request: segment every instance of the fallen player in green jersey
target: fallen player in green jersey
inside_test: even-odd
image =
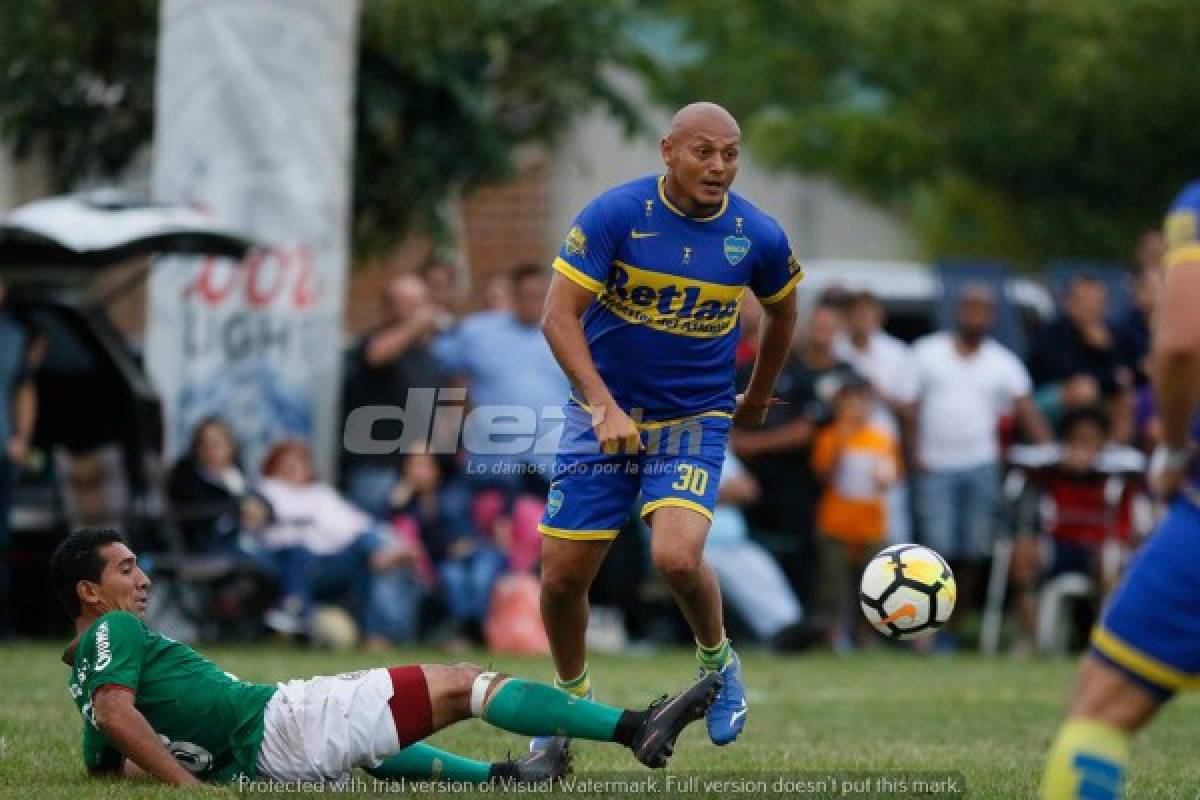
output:
[[[663,767],[682,728],[704,715],[720,687],[720,676],[711,672],[686,691],[637,712],[577,699],[556,688],[484,670],[475,664],[405,666],[290,681],[273,686],[243,682],[182,644],[149,629],[142,620],[151,584],[117,531],[81,531],[71,534],[54,553],[51,564],[55,587],[79,634],[63,655],[70,669],[69,688],[84,720],[83,752],[90,774],[149,774],[171,784],[255,779],[344,781],[356,765],[379,779],[434,779],[478,783],[502,779],[539,783],[566,774],[570,754],[565,748],[529,754],[519,760],[495,763],[479,762],[439,750],[419,741],[443,727],[474,716],[505,730],[525,735],[558,735],[627,745],[646,766]]]

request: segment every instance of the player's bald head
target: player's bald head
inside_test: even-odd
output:
[[[670,127],[665,136],[677,142],[687,139],[697,134],[702,133],[723,139],[740,137],[740,128],[735,118],[725,108],[715,103],[702,101],[689,104],[679,109],[673,117]]]

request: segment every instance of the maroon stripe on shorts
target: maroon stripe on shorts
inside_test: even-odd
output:
[[[388,673],[392,683],[393,693],[388,702],[401,749],[428,736],[433,732],[432,709],[427,683],[423,670],[418,665],[388,668]]]

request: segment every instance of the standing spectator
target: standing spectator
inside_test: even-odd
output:
[[[1063,305],[1063,314],[1044,328],[1036,338],[1030,353],[1030,370],[1037,392],[1039,406],[1051,419],[1057,419],[1070,407],[1071,398],[1067,389],[1083,376],[1098,387],[1113,423],[1113,439],[1128,442],[1132,434],[1132,371],[1122,363],[1121,353],[1107,319],[1108,298],[1106,285],[1096,277],[1080,274],[1071,278]]]
[[[440,317],[439,324],[445,328],[457,317],[461,294],[457,270],[451,262],[436,260],[427,264],[419,270],[419,276],[426,286],[429,300]]]
[[[995,320],[995,297],[987,285],[969,284],[963,287],[957,301],[955,331],[934,333],[920,339],[913,348],[919,379],[916,437],[918,515],[923,542],[943,555],[954,569],[962,598],[972,598],[981,578],[981,564],[989,553],[994,509],[999,485],[999,452],[997,427],[1002,417],[1013,411],[1026,435],[1039,443],[1051,440],[1048,427],[1032,401],[1030,376],[1014,354],[987,336]]]
[[[740,507],[754,502],[760,495],[759,485],[731,452],[727,452],[721,474],[717,505],[704,549],[704,556],[717,574],[724,600],[734,608],[760,641],[785,644],[786,633],[798,627],[802,619],[802,609],[781,568],[769,552],[748,537],[748,527]]]
[[[484,311],[511,311],[513,306],[512,288],[510,275],[501,272],[492,274],[485,282],[482,292],[482,303]]]
[[[362,339],[353,351],[344,388],[344,414],[364,406],[408,407],[409,391],[415,389],[435,389],[446,385],[446,376],[430,348],[433,338],[446,324],[446,317],[429,300],[427,286],[416,276],[404,275],[389,280],[384,293],[385,322]],[[379,455],[345,452],[342,478],[352,501],[377,518],[385,518],[390,510],[388,495],[398,478],[400,457],[393,453]],[[373,435],[379,439],[398,440],[403,434],[404,422],[384,419],[374,424]]]
[[[1150,320],[1155,306],[1162,275],[1162,262],[1165,252],[1165,241],[1159,231],[1148,231],[1140,238],[1135,254],[1136,270],[1133,306],[1114,323],[1113,330],[1121,362],[1133,372],[1134,384],[1139,389],[1148,384],[1147,362],[1151,338]]]
[[[243,470],[234,436],[224,421],[217,417],[209,417],[202,420],[193,431],[189,449],[170,470],[167,481],[167,495],[188,551],[200,553],[237,553],[245,550],[239,540],[243,532],[261,528],[269,519],[269,510],[263,497],[253,490]]]
[[[440,581],[442,594],[458,628],[456,632],[482,643],[482,625],[487,614],[493,587],[505,569],[507,561],[505,555],[482,536],[472,523],[462,486],[444,482],[438,460],[426,453],[411,453],[403,461],[403,478],[394,491],[393,498],[399,515],[408,517],[415,523]]]
[[[35,424],[37,403],[35,386],[31,372],[31,341],[25,330],[4,307],[6,287],[0,280],[0,399],[0,474],[0,640],[12,634],[9,604],[10,579],[8,561],[9,535],[9,517],[19,470],[27,463]]]
[[[348,606],[353,613],[367,649],[380,649],[392,641],[406,641],[415,635],[417,608],[422,590],[411,568],[418,556],[368,516],[344,500],[334,488],[318,480],[308,446],[297,440],[285,440],[272,447],[263,462],[261,490],[275,512],[273,522],[263,533],[263,543],[273,554],[284,599],[282,607],[268,617],[268,624],[283,632],[302,632],[308,630],[314,601],[325,600]]]
[[[906,463],[911,461],[913,442],[912,438],[917,391],[916,372],[911,350],[904,342],[883,331],[884,308],[871,292],[863,291],[852,295],[848,309],[846,330],[836,341],[834,353],[870,383],[875,393],[873,421],[884,428],[901,443],[901,452]],[[893,543],[910,542],[912,538],[907,483],[899,479],[888,491],[888,540]]]
[[[730,435],[733,451],[761,486],[773,487],[747,509],[748,520],[754,529],[796,537],[795,557],[785,560],[784,566],[805,603],[810,600],[815,577],[814,501],[819,488],[812,471],[810,446],[816,429],[830,420],[833,397],[838,387],[854,374],[853,370],[834,356],[834,342],[841,325],[841,313],[831,305],[819,304],[812,310],[804,334],[796,340],[776,382],[776,395],[782,401],[769,407],[765,423],[759,428],[735,427]],[[739,386],[745,386],[751,365],[746,365],[739,374]]]
[[[871,421],[873,392],[867,381],[854,376],[838,389],[834,402],[834,420],[818,434],[813,449],[813,468],[823,485],[817,517],[819,562],[821,571],[818,606],[835,648],[841,650],[848,649],[854,638],[854,630],[863,628],[861,615],[857,614],[858,578],[863,568],[884,546],[887,527],[887,490],[898,478],[899,463],[896,440],[885,428]]]
[[[469,451],[477,444],[499,444],[495,452],[468,452],[467,474],[485,479],[477,483],[503,487],[510,496],[523,488],[535,495],[544,496],[558,443],[552,434],[561,424],[560,406],[570,391],[568,382],[542,334],[539,324],[550,280],[546,270],[538,265],[522,264],[510,273],[513,310],[487,311],[470,315],[434,343],[433,351],[446,371],[466,384],[471,405],[495,410],[470,415],[462,436]],[[489,436],[486,427],[501,410],[504,416],[526,415],[529,422],[536,422],[536,433],[528,448],[518,453],[498,435]],[[530,430],[521,432],[526,440]]]

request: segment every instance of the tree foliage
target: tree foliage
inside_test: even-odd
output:
[[[442,230],[438,212],[449,194],[510,175],[515,149],[524,144],[551,142],[579,110],[599,101],[632,126],[637,116],[606,78],[606,67],[632,56],[621,43],[632,0],[599,0],[582,4],[557,0],[362,0],[355,109],[354,238],[359,254],[395,243],[416,226],[438,233]],[[151,0],[0,0],[0,131],[20,157],[40,145],[48,156],[55,190],[66,191],[83,182],[117,178],[152,137],[155,54],[159,4]]]
[[[734,4],[705,0],[680,0],[660,6],[659,13],[681,21],[678,38],[697,54],[687,63],[659,65],[654,77],[658,94],[675,102],[704,95],[726,103],[743,119],[754,146],[777,164],[827,174],[897,212],[912,224],[931,255],[1004,257],[1027,263],[1053,256],[1123,258],[1140,228],[1156,224],[1171,196],[1200,167],[1200,104],[1195,100],[1194,54],[1200,51],[1200,7],[1192,0],[924,0],[918,3],[889,0],[755,0]]]
[[[45,154],[55,190],[65,191],[87,180],[97,181],[119,176],[142,147],[151,140],[154,116],[153,103],[158,5],[152,0],[112,0],[100,4],[75,0],[0,0],[0,133],[18,158],[26,158],[38,147]]]

